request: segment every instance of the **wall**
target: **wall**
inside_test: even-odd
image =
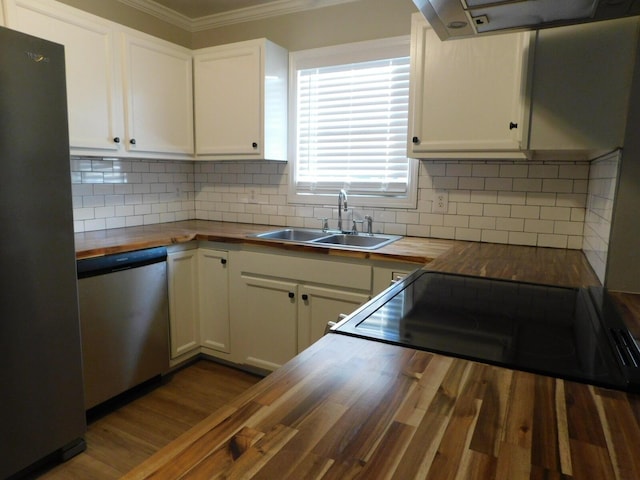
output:
[[[145,13],[116,0],[56,0],[61,2],[99,16],[189,48],[200,48],[256,38],[266,37],[292,51],[351,42],[404,35],[410,34],[410,15],[418,10],[411,0],[364,0],[248,22],[240,23],[202,31],[190,32]]]
[[[609,245],[614,202],[620,159],[620,152],[616,152],[600,158],[591,163],[585,221],[583,250],[589,262],[600,280],[604,284]]]
[[[292,51],[367,40],[405,35],[410,33],[411,14],[418,10],[411,0],[361,0],[353,2],[255,21],[240,23],[193,33],[192,48],[200,48],[256,38],[264,37]]]
[[[189,48],[191,47],[192,37],[191,33],[184,30],[176,26],[149,15],[135,8],[126,5],[116,0],[56,0],[60,2],[112,21],[143,32]]]

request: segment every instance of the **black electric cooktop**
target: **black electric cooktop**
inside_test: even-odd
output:
[[[370,339],[561,378],[628,391],[640,391],[640,350],[603,288],[570,288],[418,270],[387,290],[333,328],[334,332]]]

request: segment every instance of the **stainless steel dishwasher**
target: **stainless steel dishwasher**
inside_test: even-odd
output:
[[[166,248],[160,247],[81,260],[77,262],[79,302],[85,394],[85,408],[89,409],[131,388],[166,372],[169,368],[168,307],[166,260]]]

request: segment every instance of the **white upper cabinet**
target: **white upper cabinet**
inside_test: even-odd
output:
[[[224,160],[259,159],[274,160],[287,160],[287,102],[288,54],[286,50],[265,39],[259,39],[197,50],[194,53],[194,63],[196,146],[197,158]]]
[[[125,112],[127,130],[126,149],[133,153],[165,153],[189,155],[193,153],[192,57],[190,50],[156,39],[128,33],[123,35]]]
[[[115,46],[113,30],[103,22],[93,21],[93,17],[66,6],[32,0],[17,0],[12,4],[8,5],[8,23],[14,29],[64,45],[65,51],[70,143],[71,149],[90,149],[110,154],[118,150],[118,137],[123,136],[121,105],[122,99],[116,60],[114,54]]]
[[[622,146],[626,115],[637,41],[638,19],[634,18],[543,30],[536,32],[515,33],[441,42],[420,14],[414,14],[412,25],[411,128],[408,141],[409,156],[417,158],[470,158],[489,159],[504,158],[576,160],[590,159]]]
[[[0,0],[0,26],[5,26],[5,14],[4,12],[5,8],[3,0]]]
[[[10,0],[5,3],[6,21],[11,28],[65,45],[69,125],[71,153],[79,155],[108,155],[162,158],[191,159],[194,151],[193,120],[192,57],[190,50],[105,20],[82,11],[50,0]]]
[[[507,34],[446,42],[442,42],[418,13],[413,17],[411,54],[412,58],[410,117],[409,155],[420,158],[430,157],[432,152],[487,152],[519,151],[522,140],[522,125],[525,112],[526,66],[530,48],[530,33]]]

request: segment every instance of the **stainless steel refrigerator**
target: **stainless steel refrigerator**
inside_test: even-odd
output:
[[[2,280],[0,287],[0,478],[10,477],[45,458],[70,456],[84,449],[83,437],[86,428],[83,395],[80,334],[79,327],[71,191],[64,57],[63,46],[0,27],[0,273]]]

